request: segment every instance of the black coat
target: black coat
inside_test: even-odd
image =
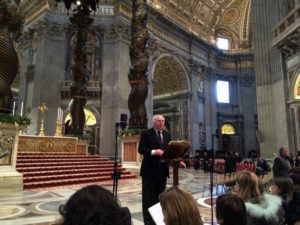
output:
[[[162,132],[163,139],[163,143],[161,147],[161,145],[156,132],[154,128],[152,128],[142,132],[138,149],[139,153],[143,155],[143,159],[140,172],[140,176],[151,178],[154,178],[158,173],[162,173],[165,177],[169,176],[169,172],[168,163],[163,161],[162,160],[160,156],[155,155],[151,155],[151,151],[156,149],[160,149],[164,150],[168,148],[168,144],[171,140],[170,133],[166,131]]]
[[[286,223],[289,225],[293,225],[298,221],[300,221],[300,187],[299,185],[295,186],[295,187],[292,200],[284,206],[284,208],[286,216]]]

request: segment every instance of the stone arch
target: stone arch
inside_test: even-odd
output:
[[[228,122],[223,122],[219,127],[220,132],[219,139],[220,149],[225,152],[231,151],[238,152],[240,148],[239,146],[241,146],[239,134],[239,130],[234,123]]]
[[[221,134],[233,135],[237,133],[237,131],[234,125],[230,123],[223,123],[220,127]]]
[[[153,63],[152,79],[153,95],[153,114],[161,114],[165,116],[166,120],[166,125],[170,131],[173,139],[189,139],[189,108],[190,100],[189,96],[190,90],[190,83],[188,75],[182,62],[176,57],[170,54],[163,54],[156,59],[155,63]]]
[[[297,70],[296,74],[295,72],[294,80],[291,91],[291,99],[296,100],[300,100],[300,70]]]
[[[152,77],[153,87],[153,97],[160,95],[166,95],[170,94],[175,95],[181,93],[190,91],[190,84],[187,73],[181,61],[176,57],[170,54],[163,54],[154,62],[153,67]]]

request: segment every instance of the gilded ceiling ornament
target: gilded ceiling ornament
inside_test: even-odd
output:
[[[239,19],[239,13],[238,9],[235,8],[231,8],[227,10],[224,15],[222,19],[224,23],[228,23],[229,24],[234,22],[237,21],[238,17]]]

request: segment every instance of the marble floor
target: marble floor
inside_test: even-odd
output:
[[[58,212],[59,205],[64,204],[74,192],[80,188],[80,186],[72,186],[70,187],[64,187],[48,190],[38,190],[8,193],[0,193],[0,225],[23,225],[27,224],[44,225],[50,225],[59,222],[61,218]],[[205,184],[209,182],[209,174],[199,170],[195,171],[192,167],[185,169],[180,169],[179,174],[179,186],[192,193],[195,199],[198,201],[201,214],[205,223],[211,224],[211,211],[210,206],[205,204],[203,200],[209,196],[209,188],[207,188],[203,194],[203,188]],[[118,187],[118,198],[122,206],[127,206],[131,212],[133,221],[133,225],[142,225],[143,223],[141,200],[141,181],[138,175],[136,179],[120,181]],[[168,186],[172,186],[172,173],[171,176],[168,180]],[[104,186],[108,189],[112,190],[112,184],[105,184]],[[139,172],[133,170],[132,172],[137,174]]]

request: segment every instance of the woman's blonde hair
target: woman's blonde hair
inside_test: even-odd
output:
[[[244,201],[248,201],[248,200],[257,198],[262,195],[261,194],[259,186],[258,178],[254,173],[247,171],[243,171],[238,174],[236,178],[236,182],[238,186],[238,193],[237,193]]]
[[[201,225],[203,224],[197,204],[195,200],[191,194],[175,186],[168,189],[160,195],[160,203],[163,210],[164,218],[166,225]]]

